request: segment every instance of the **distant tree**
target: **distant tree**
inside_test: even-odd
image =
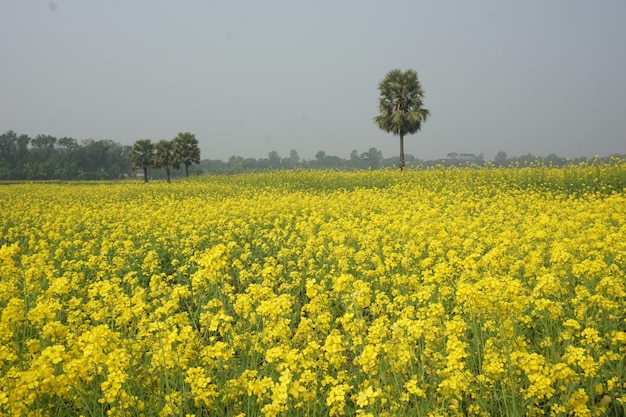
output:
[[[71,151],[75,151],[79,146],[77,140],[73,138],[64,137],[59,139],[58,138],[57,144],[60,149],[71,152]]]
[[[553,153],[550,153],[545,159],[545,163],[556,167],[562,166],[565,164],[566,160],[565,158],[560,157]]]
[[[269,151],[268,156],[270,168],[279,168],[281,164],[281,158],[277,152],[275,151]]]
[[[499,151],[496,155],[494,159],[494,162],[496,166],[505,166],[507,162],[507,154],[503,151]]]
[[[28,135],[24,134],[22,134],[17,138],[18,152],[20,155],[20,157],[25,158],[25,157],[28,153],[28,148],[32,140]]]
[[[261,161],[254,158],[246,158],[242,160],[241,166],[242,170],[247,171],[253,171],[261,168],[262,163]]]
[[[17,142],[18,136],[14,131],[10,130],[0,135],[0,157],[10,157],[17,147]]]
[[[57,141],[55,137],[48,135],[38,135],[33,139],[31,140],[31,144],[34,150],[42,156],[45,157],[49,157],[54,150],[55,145]]]
[[[31,161],[35,166],[30,172],[35,174],[35,176],[29,179],[49,179],[54,178],[59,166],[59,162],[56,157],[55,150],[55,145],[57,141],[57,138],[49,135],[38,135],[33,139],[31,141],[31,149],[30,151]]]
[[[297,151],[293,149],[290,152],[290,156],[288,157],[282,158],[281,162],[281,166],[286,169],[292,169],[298,165],[300,161],[300,158]]]
[[[344,162],[342,159],[337,156],[327,155],[325,159],[325,167],[333,169],[337,169],[342,167],[343,165],[344,167]]]
[[[110,179],[123,177],[132,171],[133,165],[130,159],[130,155],[132,151],[132,146],[121,145],[113,140],[105,139],[98,140],[89,139],[81,141],[82,145],[75,151],[77,168],[75,176],[82,176],[82,179],[95,179],[102,176],[103,169],[107,174],[106,178]]]
[[[199,143],[194,134],[187,132],[183,133],[178,133],[177,137],[173,140],[174,150],[174,167],[178,168],[183,164],[185,168],[185,176],[189,178],[189,167],[192,163],[199,164],[200,162],[200,149],[197,143]]]
[[[290,152],[290,162],[294,165],[298,164],[300,162],[300,158],[298,154],[297,150],[293,149]]]
[[[317,161],[322,161],[326,158],[326,154],[325,152],[320,150],[316,153],[315,157]]]
[[[155,168],[164,168],[166,173],[166,182],[171,183],[170,167],[174,165],[174,145],[172,141],[164,140],[160,140],[154,147],[154,164]]]
[[[212,160],[206,159],[201,161],[199,165],[200,170],[206,171],[214,173],[225,172],[226,170],[226,162],[219,160]]]
[[[154,162],[154,146],[150,139],[142,139],[136,141],[133,146],[130,155],[130,159],[132,164],[135,169],[142,169],[144,174],[144,182],[148,183],[148,168],[152,167]]]
[[[538,157],[530,153],[528,153],[528,154],[516,157],[514,161],[518,163],[522,166],[528,166],[538,161]]]
[[[55,157],[59,163],[55,176],[61,179],[67,180],[78,177],[78,151],[80,147],[76,139],[64,137],[57,140],[56,144]]]
[[[268,158],[261,158],[257,160],[257,164],[256,165],[258,170],[268,170],[270,167],[270,163]]]
[[[371,169],[378,169],[380,166],[381,161],[383,160],[383,156],[382,151],[377,150],[375,147],[371,147],[365,155],[366,155],[367,161]]]
[[[242,169],[244,162],[244,158],[240,156],[232,155],[230,158],[229,156],[228,165],[232,170],[238,171]]]
[[[430,114],[429,110],[423,107],[422,99],[425,94],[418,79],[417,72],[410,69],[406,71],[395,69],[388,73],[379,84],[380,95],[379,100],[379,115],[374,118],[375,123],[383,130],[400,137],[400,154],[399,167],[401,171],[405,168],[404,148],[404,135],[413,134],[420,130],[422,122],[426,121]]]
[[[361,164],[360,156],[359,155],[357,150],[355,149],[353,149],[350,154],[350,164],[352,168],[360,168]]]
[[[17,146],[18,138],[17,134],[11,130],[10,130],[0,136],[0,178],[9,179],[15,174],[15,168],[21,161],[17,160],[18,156]]]

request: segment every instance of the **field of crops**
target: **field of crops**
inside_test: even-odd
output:
[[[503,416],[624,416],[626,410],[626,162],[563,168],[483,169],[438,169],[421,171],[303,172],[296,171],[196,178],[170,184],[137,182],[0,185],[0,415],[169,416]]]

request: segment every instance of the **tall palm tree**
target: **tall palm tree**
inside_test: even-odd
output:
[[[198,141],[193,133],[186,132],[184,133],[178,133],[177,137],[173,140],[174,150],[174,167],[178,168],[181,164],[185,166],[185,176],[189,178],[189,166],[193,163],[200,164],[200,150],[198,145]]]
[[[174,146],[172,141],[164,140],[160,140],[154,147],[155,151],[154,156],[154,166],[157,168],[165,168],[167,182],[171,183],[170,168],[174,163]]]
[[[400,156],[399,167],[401,171],[405,168],[404,151],[404,135],[413,134],[420,130],[422,122],[426,121],[430,114],[429,110],[423,107],[422,99],[424,92],[418,79],[417,72],[411,69],[404,71],[395,68],[389,72],[379,84],[380,95],[379,100],[379,115],[374,118],[374,122],[382,129],[400,137]]]
[[[130,159],[134,169],[142,169],[144,174],[144,182],[148,183],[148,175],[147,171],[149,167],[153,166],[154,158],[154,147],[150,139],[142,139],[136,141],[133,145],[130,155]]]

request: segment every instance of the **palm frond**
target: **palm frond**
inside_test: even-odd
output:
[[[410,69],[406,71],[395,69],[390,71],[387,75],[379,84],[380,95],[379,100],[379,115],[374,118],[375,123],[382,129],[395,135],[416,133],[421,127],[421,123],[427,119],[430,113],[427,109],[423,108],[422,100],[424,92],[418,79],[416,71]]]

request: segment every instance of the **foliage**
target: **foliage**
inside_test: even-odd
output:
[[[48,180],[52,179],[69,180],[90,180],[119,179],[131,173],[131,165],[129,159],[130,147],[121,145],[111,140],[85,140],[79,143],[76,139],[66,137],[58,139],[47,135],[39,135],[32,139],[26,135],[18,135],[12,131],[8,131],[0,136],[0,180]]]
[[[185,168],[185,176],[189,178],[189,167],[192,163],[199,164],[200,162],[200,151],[197,140],[194,134],[187,132],[183,133],[179,133],[175,139],[174,137],[173,144],[174,165],[177,169],[182,164]]]
[[[0,415],[125,415],[308,416],[623,415],[626,411],[626,331],[623,305],[626,301],[626,163],[614,159],[611,164],[585,164],[563,168],[540,167],[471,169],[441,168],[416,171],[279,171],[260,174],[201,177],[171,184],[130,182],[67,184],[26,183],[0,186],[0,356]]]
[[[160,140],[155,146],[154,160],[154,164],[153,164],[155,168],[165,168],[166,172],[166,180],[169,184],[171,182],[170,173],[170,167],[175,164],[174,144],[172,141],[164,140]]]
[[[46,158],[37,158],[38,152],[31,144],[31,138],[8,131],[0,136],[0,180],[101,180],[127,178],[133,175],[130,159],[131,146],[123,146],[111,140],[84,140],[80,142],[72,138],[48,139],[55,144]],[[296,150],[291,150],[289,157],[282,157],[275,151],[270,151],[267,158],[245,158],[234,155],[227,161],[207,159],[201,160],[195,165],[188,165],[188,173],[178,171],[181,166],[172,161],[171,165],[175,170],[171,172],[172,177],[184,175],[200,175],[204,173],[218,174],[230,174],[248,172],[262,172],[270,170],[298,169],[333,170],[385,169],[399,165],[399,157],[384,158],[381,151],[372,147],[366,152],[360,152],[354,149],[346,159],[320,150],[312,160],[300,159]],[[507,157],[506,153],[500,151],[493,162],[496,167],[524,167],[542,165],[553,167],[572,166],[587,162],[608,163],[612,157],[592,158],[585,157],[570,159],[551,154],[546,157],[540,157],[529,154],[516,157]],[[488,167],[493,165],[486,161],[483,154],[461,153],[450,152],[446,158],[431,160],[420,160],[409,154],[405,154],[406,167],[426,169],[436,166],[457,167]],[[150,179],[168,179],[166,167],[158,168],[160,164],[156,163],[150,169]]]
[[[379,114],[374,119],[375,123],[382,129],[400,137],[400,157],[399,166],[401,170],[405,168],[404,155],[404,135],[413,134],[421,129],[421,124],[426,121],[430,114],[429,110],[423,107],[423,98],[424,92],[418,79],[417,72],[410,69],[406,71],[395,69],[389,72],[379,84],[380,95],[379,100]]]
[[[150,139],[142,139],[136,141],[133,146],[130,155],[130,160],[134,168],[143,170],[144,178],[144,182],[148,182],[148,168],[155,166],[155,149],[153,144]]]

